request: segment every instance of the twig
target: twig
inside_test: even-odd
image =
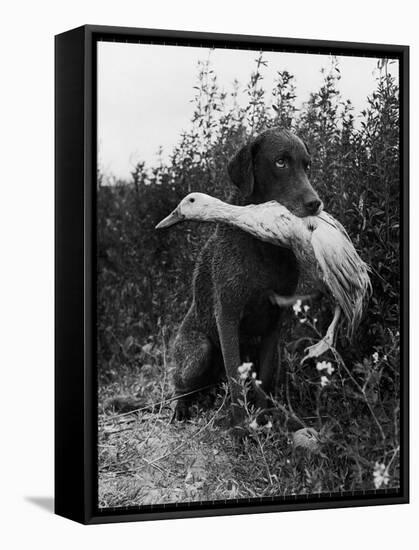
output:
[[[256,431],[254,434],[258,443],[261,452],[265,467],[268,478],[269,483],[272,487],[273,484],[272,481],[272,475],[271,475],[269,466],[264,453],[263,446],[261,443],[259,435]]]
[[[102,432],[107,435],[107,436],[121,433],[127,431],[132,430],[132,426],[128,426],[130,427],[119,428],[121,429],[117,429],[110,431],[108,431]]]
[[[141,408],[131,410],[127,412],[114,415],[107,418],[100,422],[99,425],[104,425],[109,423],[114,420],[138,413],[139,412],[148,411],[153,408],[159,405],[163,405],[187,396],[192,395],[210,388],[214,387],[215,384],[210,384],[192,391],[182,394],[171,397],[157,402],[151,403]],[[126,422],[132,422],[137,419],[127,419]]]
[[[165,472],[167,475],[167,470],[166,470],[162,467],[156,464],[155,464],[151,461],[150,461],[143,457],[138,457],[142,460],[148,465],[158,470],[159,472],[164,474]]]
[[[400,446],[399,446],[395,449],[394,450],[392,456],[386,468],[387,471],[389,471],[391,465],[395,458],[397,454],[400,450]]]
[[[119,461],[116,465],[120,467],[121,466],[130,462],[136,459],[139,459],[145,462],[149,466],[151,466],[159,471],[164,474],[168,472],[164,468],[158,465],[154,464],[145,458],[136,454],[129,457],[129,458],[122,461]],[[132,469],[113,471],[111,470],[112,464],[109,464],[99,471],[100,474],[109,473],[117,473],[119,474],[124,472],[128,473],[132,473],[137,470]]]
[[[256,430],[251,433],[256,440],[261,452],[269,483],[272,487],[272,477],[269,466],[266,459],[263,447],[261,440]],[[243,389],[242,393],[243,399],[243,405],[248,418],[252,417],[251,411],[249,409],[249,403],[247,397],[246,383]],[[257,388],[266,398],[267,396],[262,388]]]
[[[305,423],[301,420],[299,418],[294,411],[291,402],[289,390],[289,373],[287,370],[286,375],[286,381],[285,388],[287,400],[289,411],[288,411],[278,402],[273,400],[275,403],[276,407],[285,412],[288,418],[291,417],[295,419],[298,423],[304,427],[306,427]]]
[[[227,391],[224,396],[223,400],[219,408],[215,412],[211,418],[203,427],[196,431],[193,435],[188,438],[188,440],[183,442],[171,451],[151,461],[152,464],[163,459],[171,455],[175,454],[183,447],[205,430],[215,419],[224,406],[227,396]]]
[[[164,395],[167,375],[166,349],[164,333],[164,329],[162,329],[163,356],[163,361],[164,375],[161,387],[162,399]],[[155,419],[153,425],[149,431],[144,441],[141,442],[139,446],[140,448],[144,447],[152,435],[155,431],[157,423],[160,418],[161,413],[163,405],[163,399],[160,403],[159,410]]]
[[[354,377],[346,365],[338,351],[334,347],[330,347],[331,350],[335,357],[335,360],[342,365],[347,374],[358,390],[362,395],[367,406],[380,432],[383,442],[385,442],[386,438],[384,431],[374,412],[372,407],[367,397],[364,389],[360,385]]]

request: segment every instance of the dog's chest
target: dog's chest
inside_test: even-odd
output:
[[[292,286],[298,281],[298,266],[294,255],[290,250],[261,242],[256,244],[253,251],[254,259],[252,263],[255,279],[263,281],[265,287],[278,291],[284,291],[288,286]]]
[[[234,289],[234,293],[240,296],[256,296],[266,290],[273,290],[284,295],[293,293],[298,280],[298,266],[294,255],[290,250],[262,242],[242,231],[233,229],[229,227],[219,227],[212,239],[210,248],[208,252],[213,263],[213,274],[216,287],[220,286],[226,289]]]

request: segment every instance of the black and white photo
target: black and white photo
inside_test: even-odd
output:
[[[92,216],[89,278],[91,317],[89,378],[93,515],[99,518],[121,514],[190,513],[227,513],[267,505],[308,507],[317,500],[322,506],[404,501],[406,497],[406,408],[407,404],[405,234],[404,112],[402,47],[318,45],[257,40],[199,39],[195,37],[108,33],[99,29],[91,35],[92,71],[91,187],[87,194]]]

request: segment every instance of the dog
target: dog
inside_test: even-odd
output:
[[[262,242],[244,232],[226,225],[219,224],[204,246],[196,262],[193,278],[193,297],[191,306],[182,322],[174,342],[174,357],[175,363],[174,382],[177,399],[174,418],[178,420],[188,419],[194,392],[217,383],[222,376],[227,376],[231,398],[231,421],[233,426],[239,424],[242,416],[238,402],[240,388],[235,382],[243,357],[250,357],[257,369],[262,388],[268,395],[272,390],[278,363],[277,350],[280,334],[281,310],[268,299],[274,293],[283,296],[293,296],[298,282],[298,266],[294,255],[290,250]],[[234,204],[256,204],[274,200],[284,205],[297,216],[317,215],[322,207],[322,202],[309,181],[310,153],[304,142],[295,134],[285,129],[275,128],[264,132],[242,147],[229,162],[227,169],[230,180],[235,187],[229,201]]]

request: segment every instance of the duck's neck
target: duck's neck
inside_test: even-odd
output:
[[[200,213],[199,219],[203,221],[219,223],[226,223],[240,228],[241,223],[241,219],[243,215],[245,207],[226,203],[218,199],[214,199],[208,207]]]
[[[242,230],[262,241],[271,243],[277,245],[283,244],[274,229],[263,223],[265,212],[261,209],[262,205],[246,205],[242,206],[234,205],[216,199],[207,206],[207,208],[200,213],[199,220],[203,221],[219,223],[224,223]],[[283,246],[289,246],[287,242]]]

